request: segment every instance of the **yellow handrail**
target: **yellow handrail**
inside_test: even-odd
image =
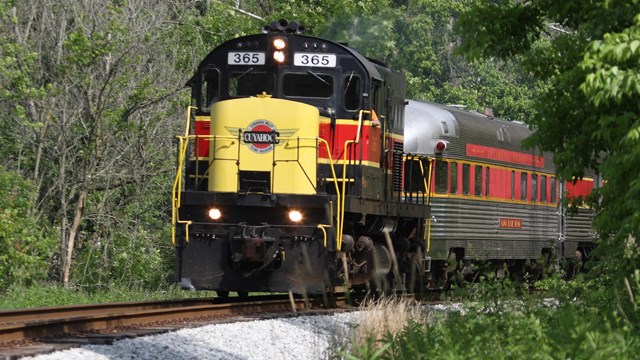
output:
[[[421,170],[423,177],[424,185],[427,196],[427,201],[426,205],[430,204],[430,193],[431,195],[430,189],[433,163],[432,159],[427,158],[429,161],[429,165],[428,174],[426,178],[424,176],[424,167],[421,160],[419,161]],[[423,238],[426,238],[426,251],[429,252],[430,250],[431,216],[429,214],[429,217],[425,219],[426,226],[423,226],[424,228]]]
[[[321,138],[317,138],[317,140],[324,144],[327,149],[327,153],[329,158],[331,171],[334,179],[338,179],[335,170],[334,164],[331,153],[331,148],[326,140]],[[339,206],[341,199],[341,197],[337,181],[334,181],[334,185],[336,189],[337,202],[338,206],[337,213],[338,211],[337,217],[337,221],[336,228],[340,228],[341,223],[342,219],[340,219],[340,210]],[[326,249],[326,233],[324,227],[325,225],[321,224],[317,227],[321,228],[324,234],[325,238],[324,245]],[[339,238],[340,235],[336,234],[336,245],[338,249],[339,240],[341,245],[341,237]],[[343,185],[344,188],[344,182]]]
[[[184,165],[184,161],[188,147],[188,142],[187,140],[190,132],[191,116],[191,111],[198,108],[194,106],[188,106],[187,111],[187,119],[185,129],[185,135],[182,137],[178,137],[179,141],[179,153],[178,166],[172,190],[172,242],[175,247],[176,243],[176,224],[185,224],[185,237],[188,242],[188,233],[189,225],[193,222],[189,221],[183,221],[178,219],[178,209],[180,206],[181,200],[182,178],[182,173]]]
[[[187,124],[187,130],[184,136],[178,136],[179,144],[179,157],[177,173],[174,181],[172,195],[172,243],[176,245],[176,224],[186,224],[186,240],[188,243],[188,228],[192,221],[184,221],[179,219],[178,209],[180,208],[181,204],[182,177],[189,141],[197,138],[202,139],[216,140],[218,139],[237,140],[237,137],[233,136],[201,135],[189,135],[189,129],[191,109],[196,107],[189,107]],[[326,148],[330,163],[331,171],[334,179],[338,179],[335,169],[335,165],[328,142],[324,139],[316,137],[310,137],[308,138],[295,138],[299,140],[307,140],[321,142]],[[340,204],[341,196],[337,182],[334,182],[338,204]],[[330,225],[320,224],[318,227],[325,231],[323,227],[330,227]],[[338,217],[336,226],[340,228],[340,217]],[[325,233],[325,248],[326,246],[326,231]]]
[[[346,190],[346,175],[347,153],[348,155],[347,149],[350,144],[358,144],[360,139],[360,134],[363,120],[361,116],[365,113],[370,114],[371,111],[364,110],[360,110],[358,119],[358,123],[357,132],[355,140],[347,140],[344,144],[343,161],[342,184],[342,193],[341,204],[339,207],[339,211],[338,215],[340,219],[339,222],[338,234],[336,234],[337,238],[337,250],[341,250],[343,228],[344,218],[344,214]]]

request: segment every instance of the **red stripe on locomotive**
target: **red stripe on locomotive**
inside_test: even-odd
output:
[[[194,152],[194,156],[199,157],[209,157],[209,139],[205,138],[198,138],[196,142],[193,150]],[[198,136],[206,136],[210,135],[210,121],[195,121],[195,134]]]
[[[378,127],[366,126],[362,126],[361,131],[360,143],[356,145],[350,145],[347,150],[347,160],[354,161],[359,160],[380,163],[381,149],[380,143],[381,135],[381,129]],[[331,125],[327,123],[320,124],[319,131],[320,137],[328,142],[331,149],[331,156],[333,161],[344,160],[344,141],[356,139],[358,125],[356,121],[352,124],[335,124],[332,136]],[[319,147],[319,158],[328,160],[329,156],[326,147],[322,143]]]

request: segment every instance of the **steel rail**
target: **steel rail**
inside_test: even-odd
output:
[[[33,321],[39,321],[57,319],[73,313],[77,313],[85,315],[93,315],[109,313],[145,310],[175,307],[189,306],[209,304],[215,301],[215,298],[202,298],[200,299],[188,299],[178,300],[142,302],[126,302],[95,304],[43,307],[5,310],[0,311],[0,324],[6,324]]]
[[[285,295],[277,298],[265,296],[260,299],[252,297],[241,302],[228,302],[212,304],[210,298],[208,304],[204,304],[202,299],[192,300],[190,305],[176,305],[180,301],[162,305],[163,302],[139,303],[123,303],[105,304],[97,306],[81,305],[65,307],[30,309],[17,310],[14,316],[10,316],[11,311],[4,311],[0,313],[8,318],[18,319],[23,315],[23,320],[11,323],[2,319],[0,325],[0,342],[7,342],[50,337],[63,334],[107,329],[130,325],[142,325],[157,322],[199,318],[210,316],[253,314],[269,312],[294,312],[308,308],[310,299],[291,298]],[[340,304],[345,304],[344,298],[339,298],[335,301]],[[42,312],[38,318],[38,311]]]

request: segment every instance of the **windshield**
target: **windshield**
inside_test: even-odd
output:
[[[274,94],[275,88],[275,76],[270,73],[266,73],[254,72],[252,68],[242,73],[234,73],[230,75],[229,84],[229,96],[253,96],[264,93],[269,94]]]
[[[307,73],[293,73],[285,74],[283,78],[283,95],[291,97],[324,98],[330,98],[333,93],[333,85],[334,81],[332,75],[320,74],[316,73],[309,70]]]

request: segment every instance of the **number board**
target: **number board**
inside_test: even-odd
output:
[[[265,65],[265,52],[228,52],[228,65]]]
[[[294,65],[297,66],[323,67],[336,67],[336,54],[304,53],[294,53]]]

